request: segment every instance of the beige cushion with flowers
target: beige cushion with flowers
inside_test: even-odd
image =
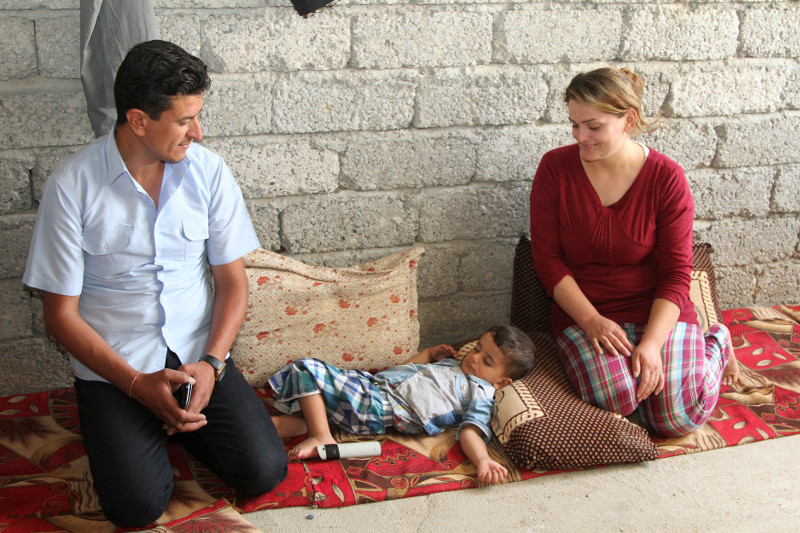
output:
[[[231,352],[236,364],[251,385],[262,386],[271,375],[296,358],[315,357],[345,369],[379,370],[403,363],[417,353],[419,341],[419,325],[417,313],[417,281],[418,261],[424,250],[419,245],[372,262],[344,268],[314,266],[264,249],[255,250],[244,257],[250,292],[247,314]]]

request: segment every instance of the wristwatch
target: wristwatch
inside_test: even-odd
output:
[[[207,363],[213,367],[215,372],[215,381],[218,382],[223,378],[225,371],[226,367],[226,363],[211,355],[205,353],[199,360]]]

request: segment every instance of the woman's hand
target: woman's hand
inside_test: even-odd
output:
[[[665,377],[660,348],[644,341],[636,346],[631,357],[632,363],[633,376],[639,379],[639,384],[637,389],[636,398],[637,402],[641,402],[652,394],[658,395],[664,389]]]
[[[636,397],[637,401],[641,402],[652,394],[660,394],[665,387],[665,376],[661,352],[671,331],[674,327],[680,314],[680,310],[677,305],[670,301],[662,298],[656,298],[653,303],[647,327],[632,356],[632,364],[633,376],[639,380]]]
[[[607,351],[615,356],[623,355],[630,356],[633,346],[622,327],[617,323],[598,314],[597,314],[585,323],[580,325],[587,337],[590,341],[596,354],[599,355]]]
[[[572,276],[565,276],[554,288],[553,297],[557,303],[578,325],[583,330],[597,355],[608,352],[615,356],[624,355],[630,355],[633,346],[621,326],[615,322],[601,315],[583,293]]]

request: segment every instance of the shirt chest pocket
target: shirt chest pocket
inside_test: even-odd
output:
[[[105,279],[123,276],[130,271],[132,260],[129,250],[133,229],[131,225],[121,225],[100,231],[88,231],[83,234],[83,244],[85,271],[87,275]]]
[[[196,260],[204,256],[206,248],[206,241],[209,236],[208,219],[191,219],[183,221],[184,253],[184,260]]]

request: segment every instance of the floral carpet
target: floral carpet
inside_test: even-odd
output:
[[[383,452],[379,457],[330,461],[313,460],[290,463],[289,476],[274,491],[259,498],[245,498],[237,495],[172,441],[167,444],[174,472],[175,491],[166,512],[150,529],[167,532],[198,531],[256,531],[240,514],[258,510],[295,506],[336,507],[477,487],[475,471],[455,441],[453,430],[434,437],[417,437],[393,432],[380,437]],[[78,422],[74,391],[69,388],[0,398],[0,529],[4,532],[122,532],[106,521],[94,492]],[[723,311],[723,319],[730,329],[742,373],[739,383],[722,391],[715,414],[696,433],[679,439],[653,438],[661,458],[800,434],[800,305],[746,308]],[[523,470],[513,465],[495,438],[489,451],[509,469],[508,483],[561,472],[557,470]],[[349,434],[339,434],[340,441],[354,440]],[[268,395],[256,389],[266,400]]]

